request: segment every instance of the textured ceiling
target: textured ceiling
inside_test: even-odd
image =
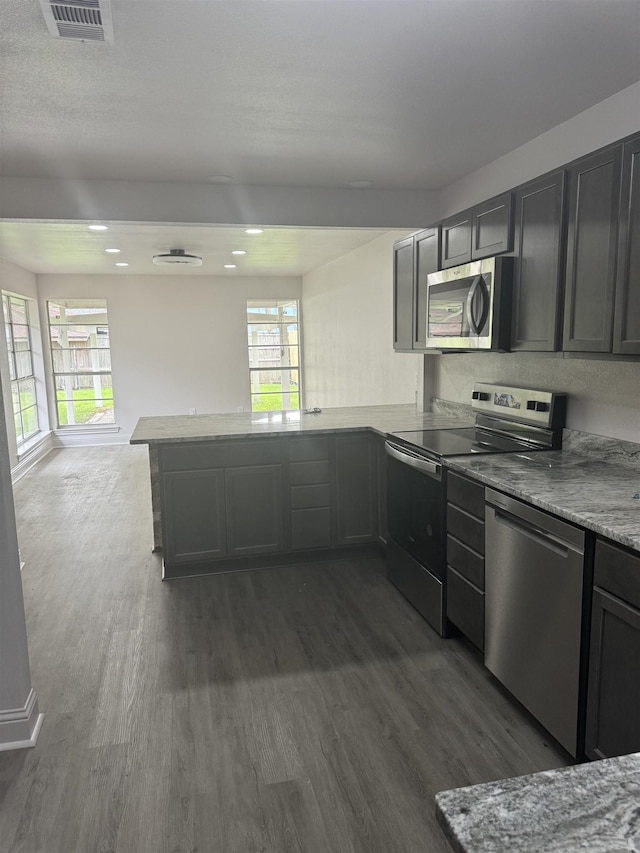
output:
[[[640,0],[111,0],[114,44],[63,42],[49,36],[38,0],[0,1],[0,173],[4,175],[206,183],[214,175],[229,176],[238,185],[342,188],[355,180],[370,180],[377,189],[440,189],[640,79]],[[42,257],[31,262],[59,264],[59,258]],[[58,243],[59,254],[74,252],[65,241]],[[80,267],[83,248],[72,261]]]
[[[88,231],[86,224],[66,223],[0,222],[0,243],[2,255],[16,264],[35,273],[95,274],[244,275],[300,276],[328,263],[389,232],[385,230],[361,229],[265,229],[261,235],[246,235],[244,228],[230,227],[183,226],[110,223],[107,232]],[[168,252],[173,248],[181,248],[204,259],[201,267],[180,265],[158,266],[153,264],[153,255]],[[245,250],[244,256],[232,256],[232,250]],[[120,248],[117,254],[106,253],[106,248]],[[234,270],[225,269],[225,264],[237,264]],[[128,267],[115,267],[116,262],[126,262]]]

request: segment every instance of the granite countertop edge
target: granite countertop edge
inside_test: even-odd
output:
[[[492,853],[505,850],[516,853],[575,853],[588,850],[592,853],[611,853],[617,851],[640,849],[638,834],[638,803],[640,799],[640,752],[628,755],[445,791],[436,794],[436,816],[455,853]]]

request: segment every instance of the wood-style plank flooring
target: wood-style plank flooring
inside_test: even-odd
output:
[[[18,483],[15,489],[33,683],[45,718],[36,748],[0,754],[0,853],[289,853],[445,853],[449,849],[434,817],[434,794],[439,790],[562,766],[570,760],[502,690],[463,640],[441,640],[386,579],[382,559],[356,559],[161,583],[159,557],[153,554],[147,456],[145,447],[114,446],[53,451]]]

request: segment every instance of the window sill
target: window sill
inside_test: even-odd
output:
[[[41,431],[18,445],[16,451],[16,456],[19,462],[20,461],[27,457],[51,436],[51,431]]]
[[[72,435],[116,433],[120,432],[120,426],[113,424],[96,424],[94,425],[74,425],[61,427],[54,430],[53,431],[56,436]]]

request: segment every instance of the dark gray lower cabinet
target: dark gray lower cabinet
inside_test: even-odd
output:
[[[226,512],[227,522],[227,555],[231,557],[284,551],[284,537],[282,487],[282,465],[276,465],[252,466],[226,469],[225,475]]]
[[[596,545],[589,670],[586,730],[586,755],[595,759],[611,757],[640,751],[640,557],[618,546],[599,540]]]
[[[376,437],[368,431],[344,435],[320,435],[193,443],[160,446],[161,502],[165,568],[230,560],[229,569],[238,559],[363,544],[378,541],[378,463]],[[211,565],[206,571],[219,571]],[[245,560],[241,566],[252,568]]]
[[[484,488],[481,484],[450,471],[447,474],[447,548],[446,611],[447,617],[481,652],[484,648]]]
[[[371,433],[357,433],[350,435],[336,435],[336,491],[337,545],[347,545],[373,542],[377,537],[377,455],[374,437]]]
[[[206,469],[198,471],[171,471],[164,473],[162,484],[162,508],[164,559],[168,564],[218,559],[227,555],[225,476],[225,469]]]

